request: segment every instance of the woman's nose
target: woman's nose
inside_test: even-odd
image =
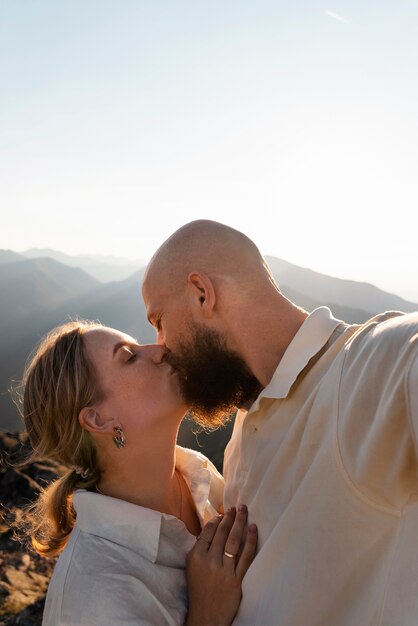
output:
[[[142,346],[142,348],[146,354],[153,362],[157,364],[161,363],[164,359],[167,352],[167,350],[164,346],[156,344],[148,344]]]

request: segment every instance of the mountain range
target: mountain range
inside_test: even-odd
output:
[[[145,266],[147,261],[143,259],[138,259],[134,260],[126,258],[106,255],[69,255],[59,251],[47,248],[32,248],[21,253],[17,253],[9,251],[0,251],[0,263],[2,262],[1,257],[1,252],[7,252],[13,255],[18,255],[21,259],[25,258],[32,259],[43,258],[47,257],[71,267],[78,267],[84,270],[98,281],[102,282],[119,281],[129,277],[141,267]]]
[[[145,263],[109,257],[72,257],[53,250],[30,251],[19,254],[9,250],[0,250],[0,431],[18,431],[24,428],[10,392],[21,378],[25,361],[42,336],[55,325],[74,317],[93,319],[127,332],[143,343],[153,342],[155,338],[154,330],[148,323],[141,297],[141,286]],[[370,284],[336,278],[294,265],[276,257],[266,257],[275,279],[284,294],[309,312],[321,305],[328,305],[335,316],[353,324],[365,321],[378,312],[395,309],[407,312],[418,310],[418,304],[381,290]],[[70,257],[71,264],[65,262]]]

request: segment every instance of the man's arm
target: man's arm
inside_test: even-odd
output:
[[[411,426],[415,443],[415,449],[418,456],[418,348],[416,354],[412,362],[407,379],[407,393],[408,409]]]

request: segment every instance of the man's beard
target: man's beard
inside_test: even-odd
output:
[[[191,415],[195,421],[206,428],[215,428],[226,423],[237,408],[256,398],[263,387],[249,369],[244,360],[236,353],[228,349],[225,341],[221,334],[200,324],[190,323],[187,341],[180,342],[175,352],[168,352],[166,359],[178,372],[181,392],[186,402],[190,404]]]

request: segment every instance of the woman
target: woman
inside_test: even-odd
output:
[[[43,341],[24,372],[23,414],[27,431],[36,456],[52,458],[69,468],[64,476],[48,487],[32,508],[31,538],[36,551],[46,556],[60,554],[48,589],[43,626],[179,625],[222,626],[232,622],[240,601],[242,579],[256,551],[256,528],[246,526],[246,508],[215,516],[222,507],[222,477],[211,463],[199,453],[176,446],[178,428],[187,408],[180,394],[176,372],[165,360],[165,349],[157,345],[141,345],[125,334],[90,321],[74,321],[56,328]],[[186,555],[188,567],[188,607],[186,583]]]

